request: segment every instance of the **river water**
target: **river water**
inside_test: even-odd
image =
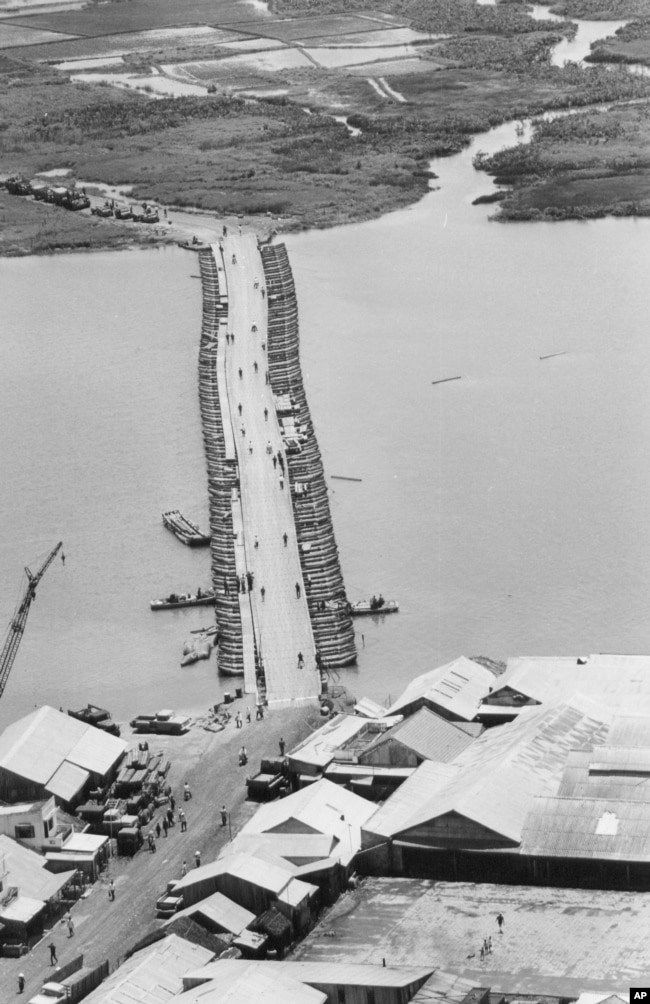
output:
[[[358,696],[395,697],[412,676],[457,656],[649,651],[650,529],[647,513],[650,451],[648,221],[630,219],[502,226],[488,222],[490,207],[470,205],[493,184],[471,166],[472,155],[516,142],[513,124],[476,138],[469,151],[433,164],[440,181],[417,205],[372,223],[287,237],[299,297],[303,372],[327,473],[363,481],[330,480],[332,509],[349,597],[355,600],[379,591],[402,604],[399,615],[358,622],[360,665],[342,675]],[[210,622],[205,610],[150,613],[149,598],[209,583],[209,554],[184,548],[161,527],[160,512],[175,506],[207,526],[207,491],[198,407],[197,364],[201,302],[195,256],[172,249],[2,261],[0,283],[4,314],[1,363],[0,428],[4,475],[0,482],[0,624],[8,624],[21,590],[22,565],[36,569],[55,542],[63,538],[67,564],[56,561],[42,581],[0,710],[0,728],[44,701],[67,709],[90,701],[109,707],[119,719],[164,706],[185,710],[208,707],[229,687],[216,677],[213,661],[179,669],[181,646],[191,630]],[[452,375],[460,381],[431,384]]]

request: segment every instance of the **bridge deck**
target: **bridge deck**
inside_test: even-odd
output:
[[[229,343],[220,338],[219,353],[225,352],[226,396],[220,395],[224,427],[230,420],[238,461],[241,489],[241,534],[236,542],[238,574],[242,568],[254,573],[254,591],[240,598],[243,607],[250,608],[255,636],[265,670],[267,698],[269,704],[314,698],[320,691],[320,680],[315,661],[315,650],[299,559],[288,476],[281,487],[281,468],[273,465],[273,456],[283,452],[283,444],[275,412],[271,387],[266,378],[267,305],[262,293],[265,287],[262,261],[254,235],[226,237],[220,247],[213,248],[218,264],[223,266],[227,286]],[[250,690],[250,640],[245,638],[245,689]],[[304,655],[304,668],[298,667],[298,652]],[[300,597],[296,593],[296,582],[300,587]],[[286,532],[288,540],[285,547],[283,536]]]

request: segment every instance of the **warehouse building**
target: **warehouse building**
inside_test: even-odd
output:
[[[401,714],[408,716],[424,706],[447,720],[470,722],[474,720],[479,709],[482,699],[486,697],[494,686],[497,678],[493,672],[480,664],[461,656],[452,662],[425,673],[415,678],[389,710],[390,715]]]

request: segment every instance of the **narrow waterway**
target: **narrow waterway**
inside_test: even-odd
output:
[[[344,675],[356,692],[383,699],[401,689],[412,675],[459,655],[557,654],[596,651],[648,651],[650,636],[646,611],[650,580],[650,530],[645,512],[650,483],[647,460],[650,451],[648,221],[625,219],[584,223],[499,225],[488,223],[489,207],[470,205],[493,184],[472,168],[472,156],[516,142],[512,124],[479,136],[463,154],[434,163],[436,189],[410,209],[362,225],[287,237],[299,295],[304,376],[327,474],[362,478],[361,482],[330,481],[333,517],[350,599],[381,593],[402,603],[398,616],[359,621],[360,667]],[[200,292],[194,255],[172,249],[3,261],[0,278],[5,320],[0,352],[3,377],[0,417],[5,476],[0,482],[1,552],[0,623],[7,625],[19,595],[23,565],[34,568],[60,538],[68,561],[54,564],[42,582],[0,711],[0,727],[42,702],[71,707],[90,701],[109,706],[119,718],[163,705],[185,710],[208,706],[229,687],[215,677],[214,662],[179,669],[181,647],[190,630],[210,620],[204,610],[151,614],[149,598],[209,583],[209,555],[184,548],[162,529],[160,512],[176,506],[207,526],[206,480],[198,410],[197,377]],[[462,380],[434,386],[431,381],[459,375]]]

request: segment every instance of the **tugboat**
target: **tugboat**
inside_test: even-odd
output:
[[[216,600],[215,592],[212,590],[202,590],[200,587],[195,594],[181,594],[171,593],[167,598],[151,600],[150,604],[151,610],[164,610],[175,609],[183,607],[190,607],[214,605]]]
[[[163,525],[168,529],[183,543],[190,547],[203,546],[209,546],[211,538],[209,534],[203,534],[194,523],[181,514],[179,510],[172,510],[162,514]]]

